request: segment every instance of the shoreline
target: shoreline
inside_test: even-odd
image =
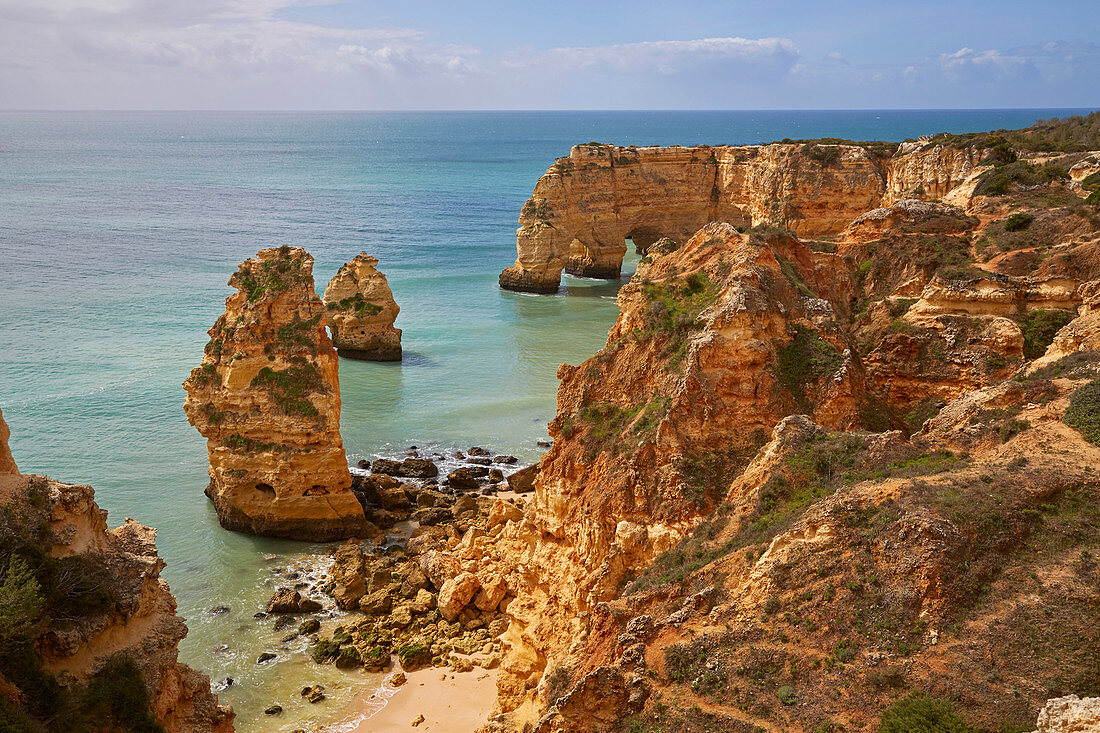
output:
[[[471,672],[456,673],[451,668],[439,667],[422,669],[406,674],[407,680],[402,686],[392,686],[389,677],[367,697],[354,700],[345,710],[342,721],[322,727],[322,733],[381,733],[419,731],[436,731],[440,733],[471,733],[487,722],[496,701],[496,670],[487,670],[475,667]],[[423,716],[422,722],[414,723],[418,716]]]

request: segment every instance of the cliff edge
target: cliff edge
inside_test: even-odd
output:
[[[164,565],[155,546],[156,530],[129,519],[115,530],[106,529],[106,512],[96,505],[92,487],[68,485],[39,476],[18,474],[7,446],[8,429],[0,415],[0,456],[6,457],[0,477],[0,718],[15,730],[78,731],[163,729],[171,733],[232,732],[233,709],[219,705],[208,678],[177,661],[177,645],[188,632],[166,583],[159,575]]]

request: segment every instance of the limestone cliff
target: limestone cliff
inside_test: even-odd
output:
[[[185,382],[187,418],[208,440],[211,482],[207,490],[223,527],[249,533],[316,541],[344,538],[362,533],[365,519],[362,508],[350,489],[351,479],[339,430],[340,404],[337,355],[324,327],[324,306],[314,291],[311,256],[300,248],[283,247],[261,250],[256,257],[242,263],[228,283],[238,290],[226,299],[226,311],[212,327],[202,363]]]
[[[147,723],[158,723],[171,733],[232,732],[233,710],[219,705],[208,678],[177,661],[177,644],[188,632],[183,620],[175,614],[176,603],[160,573],[164,565],[155,546],[156,531],[129,519],[115,530],[106,529],[106,513],[95,504],[92,487],[67,485],[41,477],[9,472],[0,477],[0,572],[4,602],[0,604],[0,718],[15,725],[14,730],[63,730],[68,731],[137,729]],[[7,426],[0,417],[0,448],[7,456]]]
[[[977,153],[919,145],[885,162],[876,207],[837,227],[830,241],[805,242],[772,226],[736,231],[753,219],[707,224],[681,245],[669,240],[651,242],[635,276],[619,293],[620,316],[603,351],[578,367],[562,366],[553,448],[542,459],[534,500],[495,537],[449,550],[455,564],[470,572],[492,567],[508,588],[501,606],[509,619],[492,730],[590,731],[632,728],[813,731],[873,726],[887,708],[924,705],[927,696],[951,699],[980,725],[1030,726],[1048,694],[1089,693],[1099,640],[1093,630],[1100,603],[1094,583],[1100,536],[1091,530],[1063,543],[1067,527],[1090,526],[1098,496],[1089,475],[1098,454],[1083,417],[1067,417],[1070,403],[1087,412],[1097,373],[1095,294],[1100,275],[1100,217],[1082,205],[1067,174],[1028,167],[981,169]],[[530,238],[544,244],[575,230],[562,222],[583,210],[592,222],[616,222],[612,197],[553,221],[554,206],[529,201]],[[670,191],[691,166],[689,149],[678,149],[682,165],[668,176]],[[912,198],[960,190],[958,207]],[[1006,631],[1027,624],[1034,643]],[[602,167],[551,170],[554,178]],[[1070,628],[1090,628],[1087,639],[1062,633]]]
[[[327,321],[332,331],[332,341],[340,356],[373,361],[401,361],[401,330],[393,326],[400,309],[395,302],[385,276],[376,269],[379,260],[363,252],[351,261],[342,266],[326,287],[323,298],[326,307]]]
[[[764,223],[782,224],[807,237],[837,234],[857,215],[900,198],[937,198],[960,184],[978,168],[981,151],[948,148],[918,149],[896,157],[880,157],[879,150],[857,145],[815,144],[776,144],[753,146],[625,147],[591,144],[576,146],[546,171],[521,211],[517,236],[517,263],[500,274],[500,285],[506,289],[535,292],[553,292],[559,286],[561,270],[588,277],[617,278],[629,237],[641,253],[663,236],[682,243],[709,221],[724,221],[743,228]]]
[[[764,227],[741,234],[728,224],[709,224],[678,248],[660,243],[619,296],[621,314],[601,352],[578,367],[562,366],[557,417],[549,428],[556,442],[541,462],[535,497],[522,522],[512,523],[485,554],[505,571],[510,594],[517,596],[506,608],[512,624],[505,638],[508,650],[498,678],[502,714],[518,728],[548,702],[545,682],[573,660],[587,641],[596,608],[617,596],[624,581],[677,544],[720,500],[726,488],[785,415],[806,411],[833,428],[856,429],[882,408],[843,329],[852,295],[848,279],[835,277],[846,265],[836,254],[813,252],[789,233]]]

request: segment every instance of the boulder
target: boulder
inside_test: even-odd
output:
[[[495,573],[479,579],[481,587],[474,601],[474,605],[479,609],[487,612],[495,610],[503,599],[507,592],[507,586],[503,578]]]
[[[447,477],[447,483],[451,488],[461,491],[472,491],[479,488],[479,483],[478,479],[488,476],[489,469],[481,466],[465,466],[452,471]]]
[[[454,516],[450,509],[443,507],[429,507],[413,512],[411,518],[419,524],[426,527],[433,526],[453,520]]]
[[[375,616],[381,616],[389,613],[392,607],[392,599],[389,593],[385,590],[378,590],[361,598],[358,605],[359,609],[368,615]]]
[[[435,605],[435,597],[428,591],[424,587],[416,592],[415,598],[410,602],[409,607],[412,612],[416,614],[421,614],[426,613],[432,609]]]
[[[510,502],[498,498],[494,502],[489,512],[487,519],[487,523],[490,528],[502,523],[510,521],[519,521],[523,518],[523,513],[521,509]]]
[[[451,510],[455,517],[459,517],[471,511],[476,512],[478,507],[477,498],[467,495],[458,498],[454,504]]]
[[[425,488],[419,490],[416,495],[416,502],[421,508],[438,507],[447,506],[450,502],[448,498],[440,492]]]
[[[439,472],[438,468],[434,462],[429,459],[417,458],[407,458],[401,462],[399,475],[410,478],[418,478],[425,479],[437,476]]]
[[[437,551],[431,551],[421,556],[419,560],[420,566],[427,577],[436,588],[441,588],[450,579],[458,575],[461,571],[461,566],[458,559],[450,555]]]
[[[499,455],[493,458],[493,463],[511,465],[517,463],[518,459],[514,456],[508,455]]]
[[[372,463],[372,471],[373,475],[382,474],[389,476],[400,476],[402,469],[402,462],[389,459],[378,459]]]
[[[303,597],[299,591],[287,588],[279,588],[267,604],[267,612],[281,614],[294,613],[311,613],[321,610],[321,604],[315,600]]]
[[[507,482],[510,489],[517,494],[527,493],[534,490],[535,482],[539,474],[539,464],[536,463],[510,474],[507,478]]]
[[[477,576],[468,572],[463,572],[448,580],[442,585],[437,602],[437,606],[443,618],[449,621],[454,621],[466,606],[476,595],[480,586]]]

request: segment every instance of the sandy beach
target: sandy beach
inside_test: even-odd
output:
[[[340,726],[340,730],[349,733],[377,733],[423,731],[458,733],[472,732],[485,723],[492,710],[496,695],[496,672],[475,668],[472,672],[458,673],[440,668],[421,670],[408,674],[407,682],[389,695],[384,707],[372,714],[379,701],[368,698],[355,704],[349,717],[359,720],[348,727]],[[425,719],[414,727],[413,723],[421,714]]]

